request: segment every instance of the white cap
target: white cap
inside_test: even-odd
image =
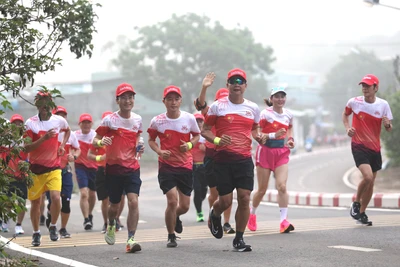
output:
[[[285,89],[284,87],[276,87],[272,88],[271,92],[271,96],[272,96],[279,92],[282,92],[286,94]]]

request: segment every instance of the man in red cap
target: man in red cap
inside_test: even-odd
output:
[[[383,125],[388,132],[392,130],[392,125],[391,121],[393,118],[390,107],[387,101],[375,96],[379,88],[379,81],[377,77],[371,74],[366,74],[359,83],[362,87],[363,96],[353,97],[348,101],[343,114],[342,119],[348,135],[351,139],[351,147],[354,160],[357,167],[362,174],[363,178],[358,187],[355,200],[351,205],[350,214],[353,219],[357,220],[357,223],[370,226],[372,224],[365,212],[373,193],[374,183],[377,173],[382,167],[382,162],[380,140],[381,125]],[[349,123],[349,116],[353,113],[352,124]]]
[[[167,247],[177,247],[175,232],[180,233],[183,231],[182,222],[179,217],[188,211],[190,204],[190,197],[193,187],[192,169],[193,161],[190,151],[198,142],[200,135],[200,130],[196,122],[194,115],[180,110],[182,100],[182,96],[180,88],[171,84],[164,89],[163,100],[167,111],[153,118],[147,131],[149,135],[148,143],[152,150],[158,154],[159,170],[158,177],[160,188],[166,196],[167,200],[167,207],[165,213],[165,220],[168,233]],[[160,140],[160,144],[156,143],[157,136]]]
[[[260,111],[258,105],[244,98],[244,93],[247,87],[246,73],[240,69],[234,69],[228,72],[226,85],[229,91],[229,95],[214,102],[210,107],[205,118],[205,122],[202,133],[202,136],[216,145],[214,156],[214,169],[217,179],[217,189],[220,196],[214,203],[210,210],[208,225],[213,236],[219,239],[223,237],[223,228],[221,224],[221,214],[232,205],[233,191],[236,188],[237,194],[238,205],[235,218],[236,220],[236,233],[233,243],[234,249],[239,252],[243,252],[252,251],[252,247],[244,242],[243,236],[249,216],[249,209],[250,195],[254,185],[254,166],[251,151],[252,137],[259,142],[262,140],[258,125],[260,118]],[[212,132],[212,126],[215,126],[215,133]]]
[[[78,140],[81,151],[80,157],[75,160],[75,170],[78,184],[80,191],[80,207],[84,220],[83,225],[85,230],[91,230],[93,227],[93,211],[96,201],[96,188],[95,184],[97,168],[96,162],[89,159],[87,155],[89,150],[92,146],[92,139],[96,136],[96,132],[92,128],[93,124],[93,120],[91,115],[87,113],[80,114],[79,122],[80,130],[75,131],[75,135]]]
[[[125,192],[128,200],[128,215],[127,219],[128,237],[125,252],[132,253],[141,250],[141,246],[134,238],[138,223],[139,218],[138,199],[142,182],[140,178],[140,166],[136,156],[137,145],[142,131],[142,117],[132,111],[135,100],[135,92],[133,87],[129,84],[123,83],[116,88],[116,101],[120,109],[112,114],[108,115],[102,119],[101,125],[96,130],[96,136],[93,140],[93,145],[100,147],[106,146],[106,184],[108,191],[110,205],[108,211],[108,223],[107,230],[105,234],[105,241],[112,246],[115,242],[116,220],[123,192]],[[96,156],[96,160],[101,161],[101,156]],[[143,153],[144,147],[141,150]]]
[[[19,165],[21,161],[27,161],[27,154],[21,151],[18,157],[14,155],[10,156],[10,147],[0,147],[0,164],[7,166],[5,173],[8,177],[12,177],[14,179],[10,182],[7,194],[10,197],[13,192],[19,197],[26,201],[27,197],[27,186],[21,173]],[[22,137],[23,133],[24,120],[22,116],[18,114],[14,114],[10,119],[10,123],[16,125],[19,129],[19,136]],[[17,218],[15,229],[15,234],[17,235],[24,234],[24,231],[22,227],[22,222],[24,218],[25,214],[25,210],[23,210],[18,213]],[[7,221],[0,221],[0,231],[7,232],[9,231]]]
[[[69,164],[70,162],[74,162],[81,154],[80,146],[77,138],[74,132],[71,132],[70,136],[65,146],[65,154],[61,156],[62,179],[61,200],[61,227],[59,231],[61,238],[69,238],[71,237],[70,233],[66,229],[71,211],[70,206],[70,202],[73,190],[73,180],[71,167]],[[53,111],[54,114],[62,117],[67,120],[67,110],[62,106],[57,106]],[[64,137],[64,133],[61,133],[58,137],[59,144],[61,143]],[[48,217],[48,221],[50,221],[52,217]],[[51,201],[49,198],[49,205]]]
[[[210,193],[208,197],[209,206],[211,207],[218,197],[218,192],[216,186],[216,180],[217,178],[214,172],[214,163],[213,156],[215,148],[215,144],[207,141],[205,144],[206,148],[204,160],[205,172],[207,183],[210,189]],[[202,84],[202,88],[198,97],[194,102],[196,109],[206,116],[209,108],[206,101],[206,92],[208,88],[212,85],[216,76],[214,72],[208,72],[204,78]],[[224,218],[224,222],[223,229],[225,233],[230,234],[236,233],[235,232],[230,223],[230,218],[232,205],[223,212]],[[225,97],[229,97],[229,90],[225,88],[221,88],[216,92],[214,100],[216,101]],[[212,127],[212,131],[215,135],[215,127]]]
[[[53,241],[57,241],[59,237],[56,225],[60,212],[61,173],[60,158],[65,152],[65,147],[70,135],[70,129],[66,120],[60,116],[52,115],[50,108],[52,100],[51,94],[40,92],[35,96],[35,105],[38,110],[38,114],[28,119],[25,124],[27,137],[33,142],[25,144],[25,150],[29,155],[30,169],[32,172],[33,187],[28,188],[28,199],[31,200],[31,213],[30,213],[33,230],[32,243],[33,246],[40,246],[41,242],[41,234],[39,229],[41,197],[46,190],[50,190],[51,207],[50,205],[51,221],[49,226],[50,238]],[[58,136],[61,132],[65,132],[64,138],[60,144],[58,141]]]

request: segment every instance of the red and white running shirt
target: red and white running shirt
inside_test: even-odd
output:
[[[149,134],[151,140],[155,140],[159,136],[161,150],[168,150],[171,152],[171,156],[167,159],[159,158],[160,166],[164,164],[172,167],[172,170],[177,167],[192,170],[193,157],[190,151],[184,152],[180,152],[179,148],[182,144],[181,140],[189,143],[191,136],[196,136],[200,134],[200,130],[193,114],[183,111],[182,110],[178,119],[171,119],[167,117],[166,113],[163,113],[153,118],[150,123],[150,126],[147,131]]]
[[[103,136],[112,137],[112,145],[106,148],[106,162],[107,166],[106,171],[109,174],[119,175],[129,173],[135,171],[140,168],[139,163],[136,158],[136,149],[137,139],[142,131],[142,117],[135,113],[131,112],[131,116],[127,119],[120,116],[117,111],[103,118],[100,126],[96,130],[97,134]]]
[[[61,159],[58,155],[58,136],[61,132],[66,131],[69,127],[67,121],[63,117],[56,115],[51,115],[50,119],[46,121],[40,120],[38,115],[35,115],[27,120],[25,124],[26,130],[26,135],[31,138],[32,142],[35,142],[48,132],[50,129],[54,129],[56,136],[45,141],[36,149],[30,152],[28,157],[31,164],[31,171],[36,174],[41,174],[60,168],[60,159]]]
[[[105,154],[106,154],[106,150],[107,148],[106,146],[102,147],[98,147],[92,146],[90,149],[91,152],[96,156],[101,156]],[[105,167],[106,165],[106,160],[101,160],[103,161],[96,161],[96,165],[99,167]]]
[[[68,163],[68,156],[70,152],[71,147],[76,150],[80,148],[80,146],[75,134],[75,132],[71,132],[68,140],[64,147],[65,151],[64,155],[60,156],[61,158],[61,159],[60,163],[61,169],[64,169]],[[63,142],[64,136],[65,133],[63,132],[58,135],[58,139],[59,145]]]
[[[96,133],[92,128],[88,134],[83,134],[81,130],[78,130],[74,132],[79,143],[80,149],[81,149],[81,153],[80,155],[75,162],[75,167],[78,168],[97,169],[97,163],[94,161],[89,159],[87,155],[89,150],[93,148],[93,146],[92,142],[95,136],[96,136]]]
[[[206,145],[204,144],[208,142],[206,140],[204,137],[200,136],[200,138],[198,142],[196,144],[190,151],[192,155],[193,159],[193,163],[202,163],[204,162],[205,150],[201,150],[200,147],[200,145]]]
[[[364,101],[364,96],[359,96],[350,99],[347,104],[345,110],[345,115],[351,115],[353,112],[352,127],[356,128],[355,134],[352,138],[352,142],[357,144],[361,144],[370,149],[379,152],[381,147],[380,144],[380,136],[382,120],[382,117],[385,116],[390,120],[394,119],[393,118],[390,107],[387,101],[377,97],[374,103],[368,103]]]
[[[293,116],[291,112],[284,108],[283,107],[283,111],[281,114],[274,111],[272,107],[267,107],[267,108],[261,111],[260,116],[260,123],[259,123],[261,130],[262,133],[272,133],[276,132],[280,129],[284,128],[286,131],[291,128],[292,128],[293,122]],[[279,138],[280,139],[284,139],[286,136],[286,134]]]
[[[205,118],[205,124],[216,127],[216,136],[220,137],[224,134],[231,137],[231,144],[226,146],[216,146],[215,154],[214,158],[216,162],[226,162],[239,161],[244,159],[251,158],[251,152],[252,136],[251,132],[254,126],[258,125],[260,118],[260,111],[258,105],[246,99],[245,98],[243,104],[235,104],[229,101],[227,96],[216,101],[211,105]]]

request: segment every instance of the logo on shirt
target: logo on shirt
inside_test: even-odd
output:
[[[133,131],[138,131],[139,127],[138,129],[138,126],[134,125],[136,126],[133,126],[132,130],[133,128]]]
[[[233,119],[234,120],[233,116],[227,116],[226,118],[229,123],[232,123]]]
[[[250,117],[251,117],[252,113],[249,111],[245,111],[245,116]]]
[[[273,126],[276,130],[278,128],[278,124],[276,123],[274,123]]]
[[[379,111],[375,111],[374,114],[378,116],[380,116],[380,112]]]
[[[188,126],[184,125],[183,125],[181,129],[182,132],[188,132],[189,130]]]

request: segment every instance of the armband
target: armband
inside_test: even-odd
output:
[[[200,111],[206,108],[207,107],[207,103],[206,100],[203,106],[201,106],[198,98],[196,98],[196,103],[195,101],[196,105],[195,103],[196,109],[198,111]]]
[[[268,139],[275,139],[276,137],[276,133],[269,133],[268,135]]]
[[[97,147],[102,147],[103,145],[102,140],[98,140],[97,145],[99,146]]]
[[[213,141],[213,142],[215,145],[219,145],[220,143],[221,138],[217,137],[215,137]]]
[[[187,142],[188,150],[191,150],[193,148],[193,144],[191,142]]]
[[[96,162],[97,162],[101,161],[101,157],[102,156],[98,155],[96,157]]]

